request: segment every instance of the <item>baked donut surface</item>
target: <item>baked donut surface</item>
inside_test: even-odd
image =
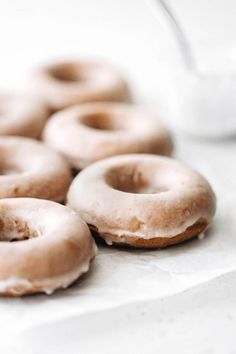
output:
[[[45,100],[51,109],[55,111],[77,103],[100,101],[126,101],[129,97],[129,90],[126,82],[117,70],[110,65],[102,62],[81,60],[79,61],[73,61],[57,62],[42,66],[35,70],[33,78],[33,85],[38,95]]]
[[[23,136],[27,137],[38,138],[41,133],[48,116],[48,111],[43,103],[36,99],[36,98],[21,94],[0,93],[0,136],[10,135],[17,136]]]
[[[71,180],[71,173],[68,165],[61,156],[42,143],[28,138],[18,137],[0,137],[0,198],[30,197],[53,200],[56,201],[63,201],[69,187]]]
[[[133,154],[110,158],[96,163],[83,170],[74,180],[69,190],[67,198],[67,204],[79,213],[89,226],[109,244],[123,244],[138,247],[163,247],[184,241],[200,234],[207,228],[215,213],[215,195],[210,185],[201,175],[173,159],[165,157],[143,154]]]
[[[80,170],[92,163],[110,156],[128,153],[148,153],[168,155],[172,152],[173,145],[171,136],[167,129],[150,114],[138,107],[133,105],[121,103],[92,103],[75,106],[68,108],[53,115],[45,127],[43,134],[44,141],[53,148],[62,154],[73,168]]]
[[[96,254],[96,246],[94,241],[87,226],[82,220],[77,213],[66,207],[54,202],[44,200],[29,198],[0,199],[0,295],[17,296],[40,292],[50,294],[55,290],[59,288],[66,288],[83,274],[88,271],[90,263]]]

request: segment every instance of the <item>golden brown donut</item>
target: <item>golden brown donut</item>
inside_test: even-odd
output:
[[[32,293],[43,292],[50,294],[55,290],[59,288],[66,288],[83,274],[88,271],[90,263],[95,256],[96,252],[96,246],[94,241],[87,226],[78,215],[70,209],[57,203],[49,201],[30,198],[14,198],[0,200],[0,241],[0,295],[19,296]]]
[[[22,94],[0,93],[0,136],[10,135],[30,137],[34,138],[38,138],[41,133],[45,123],[48,116],[48,111],[45,105],[37,99],[33,97],[26,95]]]
[[[80,60],[80,61],[57,62],[39,67],[34,73],[33,80],[33,84],[37,94],[40,97],[45,100],[51,109],[56,111],[71,105],[79,103],[98,101],[126,101],[129,97],[129,93],[127,84],[116,69],[109,65],[102,62]]]
[[[42,143],[28,138],[16,137],[0,137],[0,198],[28,197],[32,197],[57,201],[63,201],[69,187],[71,180],[70,168],[61,156]]]
[[[67,198],[67,204],[79,213],[89,226],[94,230],[109,244],[123,244],[135,247],[164,247],[181,242],[198,235],[204,231],[212,220],[215,212],[215,196],[210,185],[201,175],[170,158],[145,154],[135,154],[113,157],[96,163],[83,170],[74,180],[69,190]]]
[[[173,146],[170,134],[164,126],[148,113],[136,106],[122,103],[109,103],[92,103],[74,106],[53,115],[46,125],[43,134],[44,141],[54,149],[61,153],[72,166],[79,170],[96,161],[110,156],[128,153],[148,153],[170,155]]]

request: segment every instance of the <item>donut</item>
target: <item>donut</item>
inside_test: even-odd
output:
[[[74,106],[54,114],[46,125],[42,135],[45,142],[64,156],[71,166],[79,170],[96,161],[102,159],[115,155],[130,153],[148,153],[170,155],[173,146],[171,136],[164,126],[153,118],[152,115],[144,111],[140,108],[130,104],[120,103],[90,103]]]
[[[42,131],[44,125],[48,116],[48,111],[45,105],[37,99],[28,95],[11,93],[0,93],[0,136],[10,135],[30,137],[33,138],[39,138]]]
[[[64,200],[71,181],[71,173],[68,165],[61,156],[42,143],[29,138],[17,137],[0,137],[0,198],[31,197],[51,200],[60,202]]]
[[[56,111],[74,104],[97,101],[125,101],[129,99],[129,92],[127,84],[116,69],[109,65],[101,62],[91,61],[75,61],[57,62],[39,67],[34,72],[33,79],[33,86],[36,92],[48,105],[53,111]]]
[[[0,225],[1,233],[0,240],[5,242],[0,242],[0,295],[17,296],[41,292],[51,294],[54,290],[67,287],[76,280],[89,269],[90,263],[96,254],[96,245],[87,226],[78,215],[69,208],[54,202],[50,201],[31,198],[14,198],[0,200]]]
[[[114,244],[127,245],[135,247],[156,248],[161,248],[187,240],[204,232],[214,216],[215,210],[215,195],[210,185],[201,175],[173,159],[166,157],[144,154],[131,154],[129,155],[117,156],[100,161],[84,169],[73,181],[67,196],[67,205],[79,213],[89,226],[109,245]]]

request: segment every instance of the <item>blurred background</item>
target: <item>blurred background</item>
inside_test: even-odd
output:
[[[124,0],[120,1],[102,0],[98,2],[91,0],[82,1],[74,0],[42,0],[37,2],[28,0],[0,0],[0,39],[1,45],[0,88],[20,88],[25,85],[31,68],[39,63],[59,58],[84,57],[101,58],[118,66],[131,82],[135,97],[141,103],[149,105],[166,121],[175,128],[202,136],[225,136],[236,132],[236,124],[234,116],[236,112],[236,80],[234,74],[236,70],[236,25],[235,21],[236,5],[234,0],[186,0],[168,0],[168,5],[180,24],[191,48],[196,66],[191,72],[187,71],[174,31],[164,13],[161,3],[157,0]],[[222,115],[225,116],[222,124]]]

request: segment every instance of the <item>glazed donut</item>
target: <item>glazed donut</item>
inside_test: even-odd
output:
[[[69,167],[62,157],[42,143],[28,138],[16,137],[0,137],[0,198],[28,197],[32,197],[57,201],[63,201],[69,187],[71,180],[71,175]]]
[[[56,111],[71,105],[79,103],[98,101],[126,101],[129,97],[128,87],[125,81],[118,72],[118,71],[109,65],[104,63],[92,61],[84,61],[80,61],[62,62],[58,62],[40,67],[34,72],[33,80],[33,84],[37,94],[43,99],[44,99],[52,110]]]
[[[70,209],[57,203],[49,201],[29,198],[0,199],[0,217],[1,240],[6,242],[0,242],[0,295],[19,296],[30,293],[43,292],[50,294],[55,290],[59,288],[66,288],[83,274],[88,271],[90,263],[95,256],[96,252],[96,246],[94,241],[87,226],[78,215]]]
[[[75,210],[79,212],[82,217],[93,230],[109,244],[123,244],[138,247],[152,248],[157,247],[165,247],[191,238],[198,235],[204,231],[212,220],[215,210],[215,196],[209,184],[201,175],[170,158],[145,154],[134,154],[110,158],[96,163],[83,170],[73,181],[67,196],[67,204]]]
[[[4,93],[0,93],[0,136],[10,135],[30,137],[35,138],[39,137],[42,131],[44,125],[48,116],[48,112],[45,105],[41,102],[35,98],[30,96],[19,94]]]
[[[43,138],[45,142],[64,156],[71,166],[79,170],[96,161],[110,156],[128,153],[148,153],[169,155],[172,150],[172,140],[168,131],[149,114],[137,107],[132,105],[121,103],[89,103],[68,108],[65,110],[54,114],[45,127],[43,134]]]

